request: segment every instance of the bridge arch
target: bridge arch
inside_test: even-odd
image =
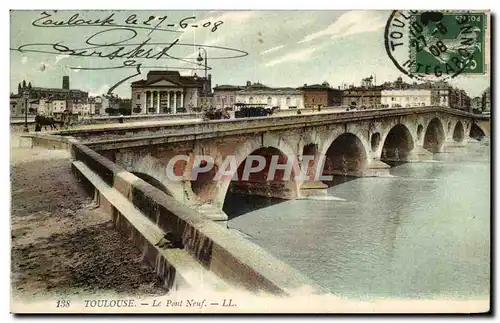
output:
[[[422,138],[423,134],[423,130],[424,128],[422,124],[419,124],[417,128],[417,141],[420,141]]]
[[[473,122],[470,126],[469,137],[479,141],[483,139],[486,135],[484,131],[482,130],[480,126]]]
[[[461,121],[457,121],[457,123],[456,123],[453,131],[453,135],[452,137],[455,142],[460,143],[464,140],[465,135],[465,131],[463,125]]]
[[[402,123],[398,123],[390,129],[385,137],[381,154],[380,160],[389,164],[396,164],[400,162],[405,162],[409,160],[410,154],[415,147],[415,143],[412,135],[409,129]]]
[[[363,170],[369,162],[369,153],[368,144],[362,137],[350,132],[344,132],[324,143],[320,156],[325,156],[323,171],[323,175],[338,175],[361,176]]]
[[[175,199],[184,203],[187,205],[192,205],[197,204],[197,198],[191,189],[190,183],[183,180],[181,181],[176,181],[168,177],[167,171],[167,165],[150,155],[147,155],[137,159],[128,167],[128,171],[157,188],[161,190]],[[179,161],[174,164],[174,174],[178,176],[183,175],[184,169],[186,162],[182,161]]]
[[[173,197],[173,193],[160,181],[154,177],[145,173],[137,172],[130,172],[133,174],[151,185],[162,191],[166,194]]]
[[[427,126],[424,137],[423,148],[433,153],[439,152],[443,146],[446,137],[443,124],[439,118],[433,118]]]
[[[491,123],[490,119],[485,119],[481,120],[475,120],[474,123],[482,130],[485,135],[485,136],[490,137],[491,135]],[[467,129],[466,130],[467,132]]]
[[[292,199],[299,196],[299,189],[301,182],[295,178],[300,175],[300,168],[297,159],[297,154],[285,140],[267,134],[264,141],[259,137],[239,145],[236,150],[234,156],[234,164],[238,170],[231,172],[230,176],[222,176],[217,183],[217,191],[212,202],[218,207],[223,208],[227,193],[231,187],[232,190],[242,192],[247,189],[247,194],[256,195],[286,199]],[[266,160],[265,167],[258,172],[249,174],[248,181],[242,181],[244,167],[248,162],[250,167],[250,160],[246,160],[250,156],[261,156]],[[273,180],[267,182],[267,176],[269,173],[269,167],[272,156],[276,156],[278,165],[290,163],[291,167],[290,178],[284,178],[285,171],[280,169],[276,170]],[[251,166],[256,167],[258,162],[253,161]]]
[[[371,142],[371,148],[372,152],[378,151],[377,150],[380,144],[381,138],[381,136],[379,132],[378,132],[371,134],[370,144]]]

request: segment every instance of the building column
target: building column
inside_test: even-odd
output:
[[[157,92],[157,100],[156,113],[159,114],[160,112],[160,93],[162,92],[158,91]]]
[[[181,94],[180,101],[181,107],[185,108],[184,107],[184,96],[182,91]]]
[[[172,91],[168,91],[167,94],[167,105],[168,109],[170,112],[171,114],[172,112],[170,101],[170,92]]]
[[[152,107],[153,107],[153,103],[154,91],[150,91],[150,103],[147,108],[147,112],[145,113],[149,114],[149,108]]]
[[[174,112],[172,113],[176,114],[177,112],[177,92],[178,91],[174,92]]]
[[[144,92],[143,108],[143,109],[147,109],[147,95],[148,91],[144,91],[143,94]],[[147,111],[148,110],[144,110],[143,113],[146,113]]]

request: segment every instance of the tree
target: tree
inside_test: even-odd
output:
[[[105,112],[108,114],[112,115],[117,113],[117,110],[112,108],[109,108],[109,107],[105,109]]]
[[[118,113],[124,115],[129,115],[131,114],[131,110],[129,108],[125,108],[121,107],[118,109]]]
[[[133,109],[133,112],[136,113],[140,113],[142,111],[140,107],[137,107]]]
[[[24,80],[23,79],[22,86],[23,89],[26,88],[26,81]]]
[[[21,94],[22,90],[21,83],[19,83],[18,86],[18,94]]]
[[[127,99],[120,99],[118,102],[119,109],[118,107],[118,109],[120,114],[126,115],[130,115],[131,113],[132,108],[131,107],[131,100]]]

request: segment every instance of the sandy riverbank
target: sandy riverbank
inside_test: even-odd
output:
[[[69,153],[62,151],[47,150],[38,148],[28,149],[11,146],[11,288],[13,297],[34,297],[53,294],[62,295],[66,294],[125,293],[129,295],[144,296],[165,294],[162,284],[156,277],[151,267],[142,261],[141,254],[122,236],[115,230],[105,214],[100,212],[85,193],[70,171]]]

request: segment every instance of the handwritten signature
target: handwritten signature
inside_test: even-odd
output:
[[[120,80],[108,90],[108,95],[112,95],[113,91],[126,81],[141,74],[141,68],[164,68],[164,66],[144,65],[148,61],[171,60],[184,62],[188,67],[180,67],[176,69],[194,70],[213,69],[209,66],[202,64],[193,59],[175,55],[175,50],[186,46],[191,47],[202,48],[216,54],[210,56],[210,60],[231,59],[244,57],[249,54],[242,50],[226,47],[180,42],[178,37],[172,41],[164,42],[153,42],[151,36],[138,41],[138,30],[146,29],[150,31],[148,35],[156,31],[174,33],[182,33],[182,31],[172,29],[177,24],[166,23],[169,16],[150,16],[146,19],[142,19],[135,14],[130,15],[122,21],[116,19],[114,12],[102,18],[93,18],[83,17],[78,13],[64,19],[54,19],[52,14],[43,11],[40,17],[32,21],[32,26],[41,28],[56,27],[99,27],[104,28],[85,39],[86,47],[74,48],[60,41],[45,43],[33,43],[23,44],[10,50],[26,53],[39,53],[59,55],[67,55],[72,57],[89,58],[120,62],[111,66],[101,67],[69,67],[74,70],[107,70],[129,68],[135,69],[136,73]],[[188,27],[197,28],[201,25],[188,23],[196,21],[196,16],[182,18],[177,25],[182,30]],[[210,28],[210,32],[216,32],[224,21],[205,21],[200,28]]]

